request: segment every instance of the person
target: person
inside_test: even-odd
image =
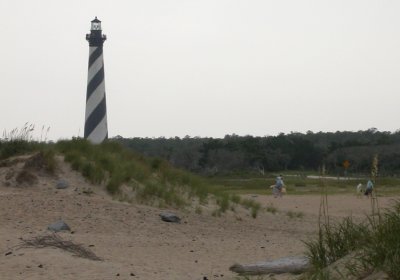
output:
[[[282,175],[280,175],[276,177],[276,179],[275,186],[273,190],[274,196],[275,198],[279,196],[280,197],[282,197],[282,190],[284,186],[284,184],[283,180]]]
[[[366,186],[365,193],[363,193],[367,196],[371,195],[372,196],[373,187],[373,183],[371,179],[369,179]]]
[[[357,197],[361,197],[361,195],[364,191],[363,190],[363,185],[360,183],[359,183],[356,188],[356,191]]]

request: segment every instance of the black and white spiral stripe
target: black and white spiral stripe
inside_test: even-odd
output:
[[[103,54],[103,46],[90,46],[89,56],[88,77],[86,104],[85,122],[84,137],[93,143],[99,144],[108,138],[107,118],[105,88]]]

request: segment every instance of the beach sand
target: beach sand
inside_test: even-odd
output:
[[[150,279],[154,280],[169,279],[236,279],[237,275],[229,271],[229,267],[235,263],[246,264],[288,256],[301,255],[306,251],[303,241],[316,235],[320,196],[310,195],[293,196],[287,195],[282,198],[274,198],[270,195],[246,195],[245,197],[254,199],[264,206],[272,206],[279,210],[275,214],[261,210],[256,219],[252,218],[249,212],[237,207],[235,212],[230,211],[220,217],[212,217],[212,206],[205,206],[201,214],[196,214],[194,210],[161,209],[147,206],[116,201],[98,187],[90,185],[78,174],[70,169],[67,165],[63,165],[57,177],[66,179],[70,185],[67,189],[57,190],[55,187],[57,179],[51,176],[39,176],[39,181],[31,186],[8,186],[6,175],[10,173],[9,167],[0,167],[0,280],[31,279]],[[22,240],[49,234],[46,226],[62,218],[72,229],[58,234],[65,240],[70,240],[94,252],[103,261],[95,261],[75,256],[71,253],[57,248],[18,248]],[[350,215],[360,219],[370,212],[370,200],[364,197],[358,198],[354,195],[338,195],[329,197],[329,211],[334,219]],[[167,210],[176,214],[183,220],[180,224],[162,222],[159,215],[163,210]],[[379,198],[380,206],[386,206],[391,203],[392,197]],[[274,279],[290,279],[289,275],[279,275]],[[302,213],[302,218],[291,217],[290,213]],[[89,189],[94,191],[88,194]]]

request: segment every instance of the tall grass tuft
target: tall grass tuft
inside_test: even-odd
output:
[[[230,199],[228,194],[225,193],[216,198],[217,204],[219,205],[221,213],[227,212],[225,211],[228,210],[230,205]]]
[[[381,214],[377,200],[375,187],[375,193],[371,200],[371,205],[372,215],[367,217],[364,222],[358,223],[354,222],[351,217],[347,217],[339,223],[330,223],[327,206],[327,197],[326,193],[322,192],[319,220],[319,230],[316,240],[305,241],[307,251],[307,255],[313,267],[313,270],[309,278],[314,279],[327,279],[327,272],[324,268],[343,257],[353,252],[357,252],[356,258],[358,259],[365,271],[381,270],[385,272],[393,279],[400,279],[400,212],[400,201],[396,201],[394,207]],[[378,158],[376,155],[372,161],[371,176],[375,182],[378,172]],[[351,274],[356,272],[350,270],[350,268],[346,268]]]
[[[257,202],[251,199],[244,199],[240,202],[245,208],[250,209],[251,213],[251,216],[254,218],[256,218],[261,207],[261,205]]]
[[[369,221],[371,229],[371,233],[368,237],[368,241],[363,248],[364,254],[363,260],[367,267],[371,267],[385,271],[394,280],[400,279],[400,233],[400,201],[398,200],[393,208],[388,210],[380,216],[380,223],[376,224],[371,218]]]
[[[400,223],[400,201],[397,201],[393,209],[386,210],[381,216],[379,224],[375,222],[372,217],[367,218],[363,223],[356,223],[350,218],[346,218],[341,222],[337,224],[331,224],[329,227],[325,225],[319,232],[317,240],[313,240],[305,242],[307,249],[307,255],[313,267],[314,279],[324,279],[319,276],[325,267],[339,259],[353,252],[360,252],[359,257],[361,264],[367,270],[381,270],[387,273],[391,278],[396,280],[400,279],[400,268],[399,264],[400,258]]]
[[[304,241],[307,249],[307,255],[315,271],[321,270],[330,264],[365,245],[368,241],[368,237],[370,233],[368,225],[364,223],[357,224],[349,217],[343,220],[342,222],[328,225],[323,223],[319,228],[317,240]]]
[[[373,158],[371,168],[371,180],[372,178],[374,185],[375,183],[374,190],[370,196],[371,198],[371,206],[372,216],[373,222],[378,222],[380,221],[376,221],[376,218],[380,219],[380,212],[378,199],[377,192],[376,179],[378,175],[378,155],[376,154]]]
[[[28,123],[24,123],[26,124],[21,128],[15,128],[8,132],[4,129],[2,138],[0,141],[0,159],[5,159],[13,156],[22,154],[34,151],[38,147],[37,142],[33,141],[32,133],[34,130],[34,125]]]
[[[48,148],[42,148],[40,152],[41,156],[43,159],[44,167],[47,172],[51,174],[54,174],[57,168],[57,162],[55,158],[55,153],[54,149],[50,148],[46,147]]]

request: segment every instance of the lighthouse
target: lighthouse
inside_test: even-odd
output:
[[[88,74],[87,85],[86,104],[85,117],[84,138],[95,144],[101,143],[108,138],[107,116],[105,86],[103,54],[103,44],[107,36],[102,34],[101,21],[96,18],[91,21],[91,27],[90,34],[86,34],[86,39],[89,43],[89,53]]]

